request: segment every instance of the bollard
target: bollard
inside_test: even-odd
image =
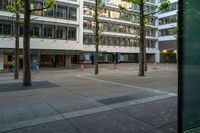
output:
[[[81,71],[85,70],[84,69],[84,65],[82,63],[80,66]]]
[[[36,71],[38,74],[39,70],[39,64],[37,64],[36,67]]]
[[[157,63],[155,61],[153,69],[157,69],[156,65]]]
[[[114,63],[114,69],[117,69],[117,65],[118,64]]]

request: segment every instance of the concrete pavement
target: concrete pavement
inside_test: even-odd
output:
[[[177,124],[177,101],[176,97],[177,87],[177,73],[175,64],[162,64],[156,69],[152,69],[154,65],[150,64],[149,69],[145,77],[138,77],[137,72],[138,64],[120,64],[116,70],[114,70],[112,65],[108,64],[106,65],[100,65],[100,74],[96,76],[93,73],[93,68],[90,66],[86,66],[86,69],[82,72],[76,69],[72,70],[65,70],[61,69],[57,70],[45,70],[33,74],[33,87],[21,87],[21,79],[16,81],[11,79],[13,75],[4,73],[4,77],[0,79],[0,132],[15,133],[27,132],[32,133],[44,132],[57,133],[122,133],[145,133],[149,132],[154,133],[176,133]]]

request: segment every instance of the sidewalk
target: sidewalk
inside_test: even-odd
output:
[[[176,78],[177,74],[175,65],[171,65],[167,70],[165,65],[161,66],[158,71],[154,70],[150,68],[145,77],[138,77],[136,72],[134,72],[137,66],[135,65],[128,64],[126,65],[121,65],[119,69],[113,71],[111,65],[101,67],[101,72],[98,76],[93,74],[93,69],[89,68],[82,72],[78,70],[74,71],[63,70],[49,71],[44,71],[39,73],[33,74],[33,87],[21,87],[21,80],[0,80],[0,132],[9,133],[47,133],[45,132],[52,133],[176,133],[177,127],[177,105],[176,88],[177,82]]]

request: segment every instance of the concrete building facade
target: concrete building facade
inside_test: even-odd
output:
[[[159,26],[158,24],[159,36],[158,36],[160,55],[160,62],[163,63],[174,63],[176,62],[177,54],[176,56],[177,50],[177,35],[176,37],[177,31],[177,20],[178,4],[178,0],[170,0],[171,5],[170,6],[167,10],[165,10],[158,14]],[[162,0],[159,1],[162,2]]]
[[[68,67],[70,66],[68,62],[73,58],[73,61],[76,62],[77,55],[83,50],[82,39],[82,18],[82,6],[83,0],[57,0],[55,5],[54,5],[53,9],[50,9],[42,11],[38,11],[32,12],[31,19],[30,32],[31,40],[30,38],[31,58],[32,62],[36,62],[40,64],[41,67]],[[14,33],[15,35],[14,28],[14,18],[13,14],[6,11],[6,6],[9,4],[7,0],[1,0],[0,7],[0,36],[1,34],[0,43],[0,57],[3,57],[3,61],[1,60],[0,64],[4,66],[4,69],[10,69],[14,62],[14,54],[15,42]],[[23,57],[22,53],[23,43],[23,23],[20,27],[20,68],[24,67],[23,66]],[[45,1],[39,0],[35,0],[32,6],[39,8],[43,7]],[[21,14],[21,18],[23,18],[23,14]]]
[[[31,14],[30,36],[31,58],[32,64],[37,63],[41,67],[63,67],[70,68],[74,64],[79,63],[81,57],[84,57],[84,63],[93,63],[93,54],[95,51],[93,28],[94,30],[94,23],[92,20],[94,13],[93,9],[95,0],[56,0],[56,3],[52,9],[41,11],[36,11]],[[114,61],[114,55],[118,55],[120,62],[138,62],[139,58],[139,7],[136,5],[132,5],[127,3],[122,0],[102,0],[105,5],[105,10],[100,15],[100,27],[101,31],[100,35],[99,60],[104,63],[110,63]],[[1,0],[0,3],[0,70],[5,69],[11,69],[14,63],[14,54],[15,42],[14,33],[15,35],[14,26],[14,18],[13,14],[6,11],[6,6],[11,3],[7,0]],[[160,62],[160,53],[158,45],[158,26],[158,18],[157,14],[148,18],[148,23],[146,26],[146,44],[147,58],[148,62]],[[149,13],[157,10],[158,1],[154,0],[149,0],[145,5],[145,11]],[[23,23],[20,26],[20,68],[23,68],[23,54],[22,50],[23,46]],[[44,4],[44,0],[35,0],[32,5],[34,7],[41,8]],[[123,12],[118,8],[119,3],[127,7],[130,11]],[[21,18],[23,18],[23,14],[21,14]]]

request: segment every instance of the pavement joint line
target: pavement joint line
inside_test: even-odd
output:
[[[160,95],[162,96],[155,96],[141,99],[129,101],[126,102],[109,105],[106,106],[106,105],[94,108],[82,110],[65,113],[55,115],[44,117],[37,118],[35,119],[20,121],[12,123],[1,125],[0,126],[0,132],[3,132],[17,129],[29,127],[37,125],[44,124],[52,122],[59,121],[67,119],[71,119],[77,117],[85,116],[97,113],[106,112],[104,111],[109,111],[124,107],[132,106],[149,102],[151,102],[168,98],[173,97],[175,96],[164,95]]]
[[[155,89],[151,88],[148,88],[136,86],[128,84],[127,84],[116,82],[105,80],[93,78],[85,77],[83,77],[79,75],[78,75],[75,77],[85,79],[92,80],[105,83],[110,84],[122,86],[136,89],[141,89],[147,91],[149,91],[157,93],[166,94],[172,96],[177,96],[177,93],[169,92]]]

